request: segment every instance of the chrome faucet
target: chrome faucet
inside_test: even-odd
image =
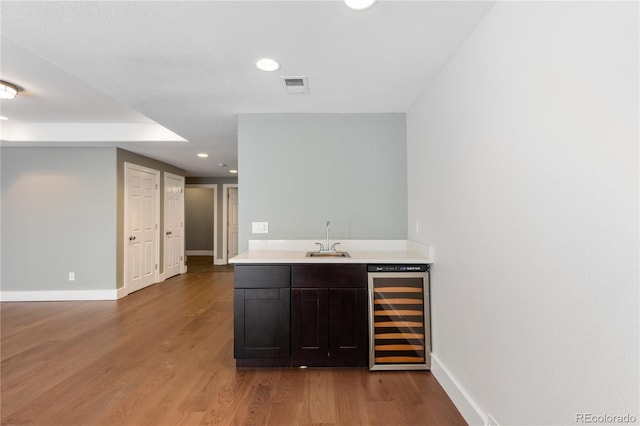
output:
[[[330,221],[327,221],[326,226],[326,237],[325,246],[321,243],[317,242],[314,244],[320,245],[319,253],[320,252],[333,252],[337,251],[335,249],[336,245],[340,244],[341,243],[337,242],[330,246],[329,236],[329,232],[331,227]]]
[[[331,226],[330,221],[327,221],[326,226],[326,246],[325,244],[326,250],[329,250],[329,233]]]

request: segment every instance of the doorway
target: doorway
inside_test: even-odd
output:
[[[187,184],[185,192],[185,253],[188,258],[196,256],[202,257],[213,265],[218,255],[218,197],[217,184]]]
[[[238,254],[238,184],[223,184],[223,191],[224,195],[223,200],[223,233],[224,263],[227,264],[229,259],[230,258]]]

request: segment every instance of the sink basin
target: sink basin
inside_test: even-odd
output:
[[[306,257],[314,257],[333,258],[346,258],[350,257],[349,253],[345,252],[340,252],[334,251],[336,252],[308,252],[306,253]]]

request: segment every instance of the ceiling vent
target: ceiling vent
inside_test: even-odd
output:
[[[284,81],[286,89],[287,89],[287,93],[292,94],[307,94],[308,92],[307,78],[304,76],[296,76],[294,77],[281,77]]]

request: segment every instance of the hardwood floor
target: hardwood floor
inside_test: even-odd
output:
[[[233,271],[233,265],[214,265],[214,261],[213,256],[195,256],[191,255],[187,256],[187,260],[186,264],[189,272],[214,272]]]
[[[7,425],[267,425],[462,425],[466,423],[429,372],[370,372],[365,369],[294,369],[236,370],[233,358],[233,271],[187,273],[134,293],[118,301],[0,303],[1,358],[0,423]]]

